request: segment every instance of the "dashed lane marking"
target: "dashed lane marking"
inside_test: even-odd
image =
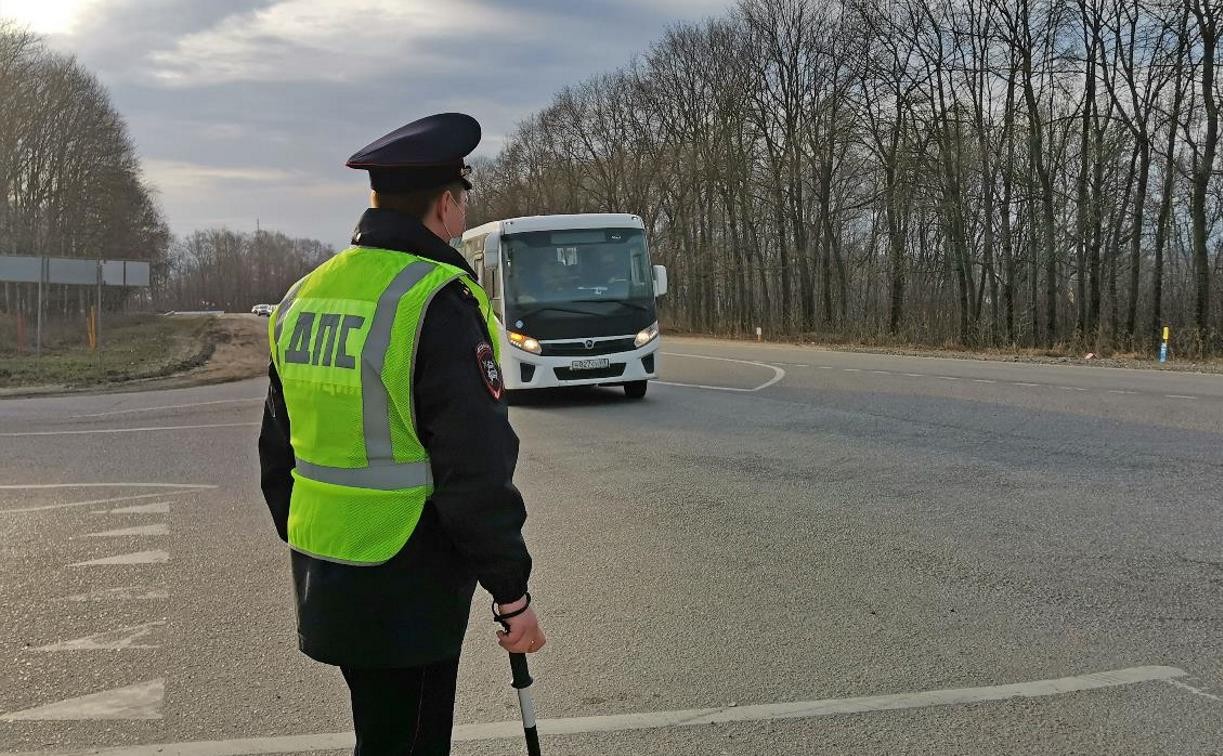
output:
[[[156,564],[169,562],[170,557],[167,552],[160,550],[149,550],[145,551],[132,553],[72,564],[71,567],[83,567],[129,565]]]
[[[31,649],[37,652],[60,652],[104,650],[155,649],[159,646],[140,642],[165,625],[167,621],[161,620],[134,626],[125,627],[73,640],[65,641]]]
[[[160,600],[167,599],[170,595],[168,591],[137,586],[106,589],[64,597],[64,601],[84,602],[107,601],[129,601]]]
[[[195,425],[102,429],[14,432],[0,433],[0,437],[12,438],[17,437],[35,437],[77,435],[115,434],[146,432],[159,432],[193,430],[227,429],[258,426],[262,423],[254,422],[245,422],[243,423],[228,423]]]
[[[101,511],[94,514],[166,514],[170,512],[169,502],[156,502],[150,504],[133,506]]]
[[[169,535],[169,529],[167,524],[163,523],[151,524],[88,534],[86,537],[92,537],[96,538],[105,537],[146,536],[164,536]]]
[[[39,490],[77,488],[162,488],[185,489],[214,489],[218,486],[206,484],[168,483],[128,482],[117,482],[115,483],[66,483],[44,484],[10,484],[0,485],[0,490]]]
[[[69,721],[92,720],[152,720],[161,718],[160,708],[164,697],[164,680],[154,680],[134,685],[73,698],[43,706],[0,716],[0,721]]]
[[[28,513],[46,511],[58,509],[100,505],[154,498],[163,498],[169,496],[177,496],[197,490],[217,489],[215,485],[200,486],[194,485],[190,486],[181,486],[184,490],[133,495],[89,500],[77,502],[67,502],[29,507],[9,509],[0,508],[0,512],[9,513]],[[144,484],[125,484],[131,486],[141,486]]]

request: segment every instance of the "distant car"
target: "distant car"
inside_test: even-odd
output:
[[[270,304],[257,304],[251,308],[252,314],[263,317],[270,317],[270,316],[274,310],[274,306]]]

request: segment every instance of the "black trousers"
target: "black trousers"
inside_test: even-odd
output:
[[[459,659],[455,659],[424,666],[407,668],[340,668],[350,689],[356,737],[354,756],[448,756],[450,749]]]

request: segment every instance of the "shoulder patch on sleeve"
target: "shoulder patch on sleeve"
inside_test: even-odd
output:
[[[482,379],[491,396],[496,400],[501,400],[504,392],[504,385],[500,369],[497,363],[492,346],[487,342],[481,342],[476,348],[476,362]]]

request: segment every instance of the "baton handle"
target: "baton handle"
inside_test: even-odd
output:
[[[535,717],[534,705],[530,690],[533,681],[529,673],[526,655],[519,653],[510,653],[512,676],[512,686],[517,690],[522,717],[525,738],[529,756],[541,756],[540,744]]]
[[[533,680],[529,672],[528,664],[525,653],[509,653],[512,673],[512,687],[519,690],[524,689],[532,685]]]

